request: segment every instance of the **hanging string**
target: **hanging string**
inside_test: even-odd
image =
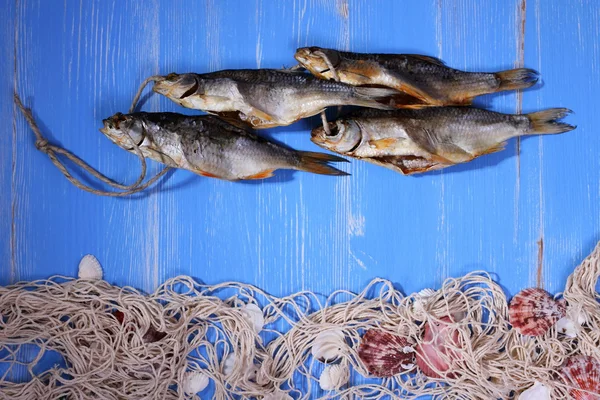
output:
[[[163,77],[159,75],[154,75],[156,76],[151,76],[144,80],[138,89],[138,90],[135,95],[131,105],[129,111],[130,114],[134,112],[142,93],[146,86],[151,82],[155,82],[158,80],[163,78]]]
[[[340,79],[335,68],[325,53],[321,51],[315,51],[314,54],[321,57],[327,65],[332,74],[335,81],[340,83]],[[331,131],[328,124],[326,116],[324,109],[321,113],[321,118],[324,130],[327,136],[331,136]],[[338,107],[338,113],[341,108],[342,107]]]
[[[73,153],[61,147],[49,143],[47,139],[42,134],[34,118],[31,110],[25,107],[17,93],[15,91],[14,96],[14,100],[17,106],[25,118],[36,137],[35,145],[37,149],[48,156],[52,162],[74,186],[87,192],[97,195],[112,197],[121,197],[128,196],[143,191],[157,181],[169,171],[172,167],[165,167],[161,171],[144,183],[143,182],[147,173],[147,167],[145,158],[141,150],[138,145],[127,132],[124,132],[128,138],[131,145],[141,164],[141,170],[140,174],[135,182],[129,185],[125,185],[117,182],[101,173]],[[67,169],[64,163],[59,159],[58,155],[62,155],[79,167],[97,179],[113,188],[121,190],[122,191],[112,191],[100,190],[87,185],[80,180],[74,177]],[[133,112],[146,85],[151,81],[156,81],[159,76],[153,76],[148,78],[143,82],[135,96],[129,112]]]

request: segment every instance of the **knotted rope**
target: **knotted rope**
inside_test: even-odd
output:
[[[28,124],[36,137],[35,147],[40,151],[48,156],[52,162],[73,185],[80,189],[96,195],[115,197],[122,197],[131,195],[142,191],[152,185],[169,171],[172,167],[165,167],[154,176],[144,183],[143,182],[147,173],[147,164],[142,152],[138,145],[127,132],[124,132],[128,138],[141,164],[141,170],[140,174],[135,182],[129,185],[125,185],[117,182],[98,171],[73,153],[59,146],[50,143],[43,135],[36,122],[30,109],[25,107],[17,93],[15,91],[14,96],[15,103],[25,118]],[[121,191],[109,191],[97,189],[85,184],[80,180],[74,177],[67,169],[64,163],[59,159],[59,155],[64,156],[76,165],[97,179],[113,188]],[[134,112],[142,92],[147,84],[152,81],[155,81],[160,77],[156,76],[151,76],[144,81],[140,86],[133,100],[129,113]]]

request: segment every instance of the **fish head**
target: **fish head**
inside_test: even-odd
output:
[[[198,75],[190,73],[180,74],[172,73],[156,80],[153,87],[153,91],[167,97],[176,102],[181,103],[183,99],[191,95],[195,95],[195,97],[202,97],[205,91],[203,81]]]
[[[129,151],[134,149],[133,142],[140,147],[145,138],[145,129],[141,120],[131,115],[125,115],[121,113],[118,113],[108,118],[103,120],[103,127],[99,130],[114,143],[120,147]]]
[[[334,122],[328,123],[329,131],[328,133],[322,126],[314,129],[311,132],[311,141],[322,147],[335,152],[343,154],[350,154],[359,146],[362,139],[362,135],[360,125],[354,120],[339,119]]]
[[[294,56],[299,63],[305,68],[309,70],[312,74],[322,79],[333,79],[334,75],[331,66],[335,68],[338,67],[341,62],[341,54],[336,50],[317,47],[306,47],[297,49],[297,50]]]

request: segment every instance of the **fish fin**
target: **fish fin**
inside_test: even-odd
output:
[[[456,145],[451,143],[441,143],[436,146],[436,150],[434,154],[441,159],[454,164],[467,162],[472,160],[475,156],[467,151]]]
[[[435,57],[423,55],[413,54],[405,54],[406,57],[412,58],[417,60],[426,62],[440,66],[446,66],[446,64],[440,59]]]
[[[305,157],[310,157],[311,159],[318,160],[325,162],[349,162],[348,160],[344,158],[339,156],[326,153],[305,151],[300,153]]]
[[[244,178],[244,179],[249,180],[256,180],[265,179],[273,176],[274,169],[268,169],[252,175],[245,177]]]
[[[168,166],[178,168],[179,166],[171,157],[159,151],[146,147],[144,147],[143,151],[150,154],[151,158]]]
[[[196,173],[202,176],[207,177],[216,178],[220,179],[220,177],[211,173],[204,171],[196,171]]]
[[[382,138],[384,139],[371,140],[370,139],[369,144],[380,150],[385,149],[392,146],[399,141],[398,140],[397,138]]]
[[[420,99],[403,92],[398,92],[398,94],[392,96],[389,104],[395,108],[404,109],[419,109],[432,106],[433,105]]]
[[[274,121],[274,117],[256,107],[252,106],[251,114],[248,118],[249,123],[254,126],[261,126],[264,124],[260,123],[256,123],[254,119],[255,118],[257,118],[265,122],[272,122]]]
[[[499,82],[499,86],[497,90],[498,91],[516,90],[530,87],[539,81],[539,73],[532,69],[518,68],[516,69],[508,70],[496,73],[495,75]]]
[[[430,130],[418,127],[406,128],[406,133],[409,138],[423,150],[429,154],[426,158],[438,163],[442,163],[448,165],[470,161],[474,156],[453,143],[441,143],[432,136]]]
[[[421,157],[415,156],[382,156],[378,157],[363,158],[363,160],[381,166],[394,170],[403,174],[404,175],[409,175],[418,173],[422,173],[439,169],[449,166],[450,164],[441,163]]]
[[[252,128],[251,124],[247,121],[242,120],[239,115],[238,111],[233,112],[206,112],[209,114],[214,115],[218,117],[222,120],[236,127],[241,129],[248,130]]]
[[[558,134],[570,131],[576,128],[576,126],[561,122],[558,121],[573,112],[566,108],[554,108],[527,114],[524,115],[530,120],[530,128],[524,133],[529,135],[538,134]]]
[[[399,93],[397,90],[391,88],[379,87],[354,87],[354,91],[355,97],[351,105],[387,110],[391,110],[397,107],[391,104],[390,104],[393,97]]]
[[[347,161],[340,157],[324,153],[306,152],[299,152],[300,160],[300,164],[297,169],[308,172],[325,175],[329,175],[342,176],[349,175],[349,173],[339,170],[329,165],[328,162],[339,162],[342,160]]]
[[[481,152],[476,154],[476,157],[484,155],[490,154],[504,150],[506,146],[506,142],[501,142]]]

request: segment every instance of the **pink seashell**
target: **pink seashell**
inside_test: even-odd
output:
[[[416,350],[416,363],[420,370],[427,376],[433,378],[442,378],[438,372],[446,372],[451,368],[446,359],[458,358],[458,355],[453,352],[446,344],[451,343],[456,347],[460,347],[459,334],[457,329],[453,328],[448,324],[452,322],[451,317],[446,316],[437,321],[426,322],[424,331],[423,342],[417,345]],[[455,375],[451,373],[446,375],[451,378]]]
[[[411,369],[414,365],[414,350],[410,345],[407,339],[378,329],[370,329],[363,335],[358,351],[359,357],[364,364],[371,375],[377,377],[391,377],[405,370]]]
[[[600,400],[600,362],[593,357],[581,355],[577,355],[569,358],[562,368],[560,372],[566,384],[573,387],[568,394],[575,400]]]
[[[509,323],[521,334],[527,336],[539,336],[543,335],[561,318],[565,316],[566,312],[565,301],[556,301],[549,293],[542,289],[538,288],[530,288],[522,291],[513,297],[509,305]]]

